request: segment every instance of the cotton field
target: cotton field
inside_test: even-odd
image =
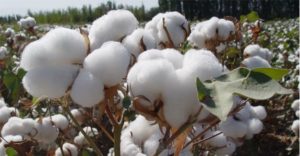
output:
[[[260,19],[241,21],[233,17],[226,16],[222,18],[214,17],[201,21],[188,21],[185,16],[177,12],[166,12],[158,14],[145,23],[140,23],[131,11],[123,10],[112,10],[90,23],[83,25],[41,25],[32,17],[23,17],[15,26],[7,25],[0,26],[0,125],[1,135],[0,150],[1,156],[22,155],[77,156],[81,155],[136,156],[144,156],[243,155],[265,151],[271,155],[299,155],[299,94],[299,19],[264,21]],[[278,146],[281,154],[269,150]]]

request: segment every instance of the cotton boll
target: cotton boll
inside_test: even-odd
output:
[[[197,77],[202,81],[204,81],[212,79],[221,75],[226,68],[227,67],[223,67],[221,63],[219,63],[217,59],[210,51],[206,50],[199,50],[191,49],[184,55],[183,66],[183,68],[190,71],[195,78]]]
[[[20,19],[18,23],[21,27],[26,29],[31,28],[33,28],[36,24],[36,22],[34,18],[32,17],[28,17]]]
[[[151,60],[160,59],[164,59],[164,56],[162,54],[162,50],[155,49],[152,49],[145,51],[141,54],[140,54],[138,58],[138,62],[146,60]]]
[[[296,101],[295,99],[291,105],[291,108],[295,111],[299,110],[300,102],[299,98],[298,100],[297,98]]]
[[[15,135],[23,134],[22,119],[17,117],[11,117],[4,125],[2,128],[1,133],[2,136]]]
[[[261,48],[259,45],[255,44],[250,44],[252,45],[248,45],[244,50],[244,53],[242,53],[246,56],[251,56],[249,57],[258,56],[268,61],[271,61],[272,57],[272,52],[265,48]]]
[[[206,37],[205,33],[201,32],[203,31],[194,30],[194,32],[193,30],[187,39],[192,45],[198,47],[196,48],[200,48],[200,49],[205,47],[205,43]]]
[[[100,102],[104,99],[104,86],[101,80],[97,78],[92,74],[86,70],[82,68],[78,76],[75,80],[72,87],[71,92],[70,94],[73,101],[78,104],[84,107],[91,107]]]
[[[68,143],[64,143],[61,151],[61,148],[57,148],[55,152],[55,156],[64,156],[62,155],[77,156],[78,154],[78,149],[75,145]],[[62,152],[63,149],[63,153],[65,154],[60,153]]]
[[[218,21],[218,27],[217,25],[218,33],[218,37],[223,40],[225,40],[230,36],[228,35],[234,34],[235,30],[235,27],[233,22],[227,20],[221,19],[219,20]]]
[[[75,78],[77,74],[77,67],[69,65],[70,66],[52,67],[37,68],[27,72],[22,81],[23,85],[27,92],[29,92],[32,96],[36,97],[40,97],[45,96],[51,98],[58,98],[64,95],[66,91],[71,84]]]
[[[227,144],[227,140],[226,136],[222,133],[218,135],[214,137],[213,137],[205,142],[207,142],[207,144],[209,144],[210,146],[217,147],[221,147],[226,145]],[[206,134],[205,137],[206,138],[210,137],[217,134],[221,132],[222,131],[214,131],[214,132]]]
[[[42,119],[42,121],[37,121],[41,119],[38,119],[35,124],[34,126],[37,132],[37,134],[33,136],[37,141],[43,144],[49,144],[54,142],[58,136],[59,132],[57,128],[54,126],[53,126],[51,121],[46,119]]]
[[[229,141],[227,141],[226,147],[221,148],[216,150],[215,152],[216,154],[221,156],[224,155],[230,155],[236,150],[236,146],[233,142]]]
[[[5,59],[3,58],[7,57],[8,53],[8,51],[6,47],[2,46],[1,48],[0,46],[0,60]]]
[[[168,78],[170,74],[174,73],[174,68],[172,64],[168,61],[164,59],[158,59],[154,60],[150,60],[137,62],[130,70],[127,77],[127,82],[129,86],[131,94],[134,96],[137,96],[142,95],[149,99],[152,103],[157,99],[159,98],[163,90],[163,87],[168,79],[166,78]],[[145,104],[147,105],[144,106],[148,107],[152,107],[152,105]]]
[[[140,29],[136,29],[134,32],[123,39],[122,43],[131,54],[132,54],[137,58],[140,53],[148,49],[154,49],[156,46],[156,42],[152,34],[148,31],[144,29],[138,28]],[[146,47],[143,47],[144,46]],[[146,49],[143,49],[144,48]]]
[[[85,119],[85,115],[83,114],[85,114],[85,110],[80,108],[78,109],[73,109],[72,108],[71,113],[79,124],[82,124],[83,123]]]
[[[69,123],[68,119],[63,115],[61,114],[56,114],[56,115],[49,117],[56,127],[62,130],[66,129],[68,127]]]
[[[241,138],[246,135],[247,129],[247,125],[240,121],[238,121],[231,117],[227,118],[227,120],[220,123],[220,130],[225,134],[223,135],[228,136],[234,138]]]
[[[299,135],[300,121],[300,120],[296,120],[294,121],[293,122],[293,123],[291,127],[292,131],[297,135]]]
[[[215,37],[216,35],[217,30],[218,26],[218,23],[219,19],[217,17],[214,17],[210,18],[207,22],[206,20],[204,24],[203,22],[203,26],[201,27],[201,31],[203,31],[205,33],[206,37],[206,38],[211,39]]]
[[[160,41],[165,42],[169,42],[167,34],[164,28],[164,26],[166,27],[170,35],[170,37],[175,47],[179,47],[182,42],[184,42],[186,37],[187,37],[185,31],[188,33],[189,29],[188,23],[185,17],[179,13],[177,12],[166,12],[157,24],[158,33],[158,37]]]
[[[235,114],[234,115],[235,117],[244,122],[248,120],[251,116],[252,107],[248,101],[245,106],[238,112]]]
[[[84,61],[84,68],[102,81],[106,87],[111,87],[120,83],[125,76],[126,76],[128,67],[130,62],[130,55],[126,49],[121,43],[111,41],[104,44],[98,49],[94,51],[89,55],[88,55]]]
[[[140,150],[142,149],[133,144],[130,144],[125,147],[127,148],[121,148],[121,155],[124,156],[135,156],[141,153],[142,151]]]
[[[121,38],[133,32],[138,26],[138,22],[136,18],[130,11],[124,10],[113,10],[111,11],[110,11],[105,15],[95,20],[92,25],[89,33],[89,37],[91,45],[91,50],[94,50],[100,47],[104,42],[111,41],[120,41]]]
[[[43,44],[49,53],[48,56],[50,60],[56,63],[67,64],[71,64],[82,63],[86,55],[87,51],[84,39],[82,35],[77,31],[70,29],[61,27],[52,30],[45,35],[41,40],[47,44]]]
[[[297,110],[295,114],[299,119],[300,114],[300,110]]]
[[[7,28],[4,32],[4,33],[6,36],[7,37],[13,37],[15,35],[15,31],[11,28]]]
[[[176,75],[171,75],[168,79],[168,81],[166,81],[165,86],[163,93],[163,101],[164,103],[163,108],[164,116],[166,120],[172,127],[177,128],[178,128],[186,122],[188,121],[189,117],[195,115],[200,109],[201,104],[199,102],[197,96],[197,92],[195,84],[197,78],[193,78],[190,73],[186,70],[182,69],[180,69],[176,71]]]
[[[267,61],[262,58],[258,56],[253,56],[255,57],[250,57],[245,59],[240,63],[245,66],[246,66],[246,67],[251,69],[258,68],[271,68],[271,65],[267,62],[269,61]]]
[[[261,120],[263,120],[267,117],[267,113],[265,109],[265,107],[261,106],[252,106],[252,116],[257,118]]]
[[[257,134],[261,132],[263,128],[263,124],[262,123],[259,119],[253,118],[251,120],[250,118],[247,122],[248,127],[248,131],[247,133]]]
[[[8,108],[10,107],[1,107],[0,110],[0,123],[3,124],[7,122],[9,118],[15,114],[17,114],[14,112],[16,112],[15,108],[13,109]]]
[[[144,142],[143,149],[143,150],[145,154],[151,156],[149,155],[154,155],[156,151],[159,146],[159,140],[164,136],[160,135],[162,134],[156,133],[152,135]]]

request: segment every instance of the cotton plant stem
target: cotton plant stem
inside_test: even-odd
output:
[[[103,156],[103,154],[97,146],[93,141],[83,130],[75,118],[70,111],[65,105],[64,108],[63,106],[65,112],[70,116],[71,120],[75,123],[76,127],[83,135],[88,142],[89,144],[94,150],[98,156]]]

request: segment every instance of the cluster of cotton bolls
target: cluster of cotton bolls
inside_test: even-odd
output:
[[[299,137],[300,122],[299,118],[300,112],[300,100],[298,99],[296,100],[294,100],[291,106],[291,107],[293,110],[294,112],[295,110],[295,114],[298,119],[294,120],[291,127],[292,131]]]
[[[221,75],[225,71],[227,71],[226,67],[222,66],[212,52],[205,50],[199,50],[191,49],[183,55],[178,51],[173,49],[167,49],[163,50],[148,50],[139,55],[137,63],[128,71],[127,82],[129,86],[131,95],[134,96],[142,96],[148,100],[139,100],[139,106],[134,106],[137,108],[142,107],[147,110],[152,111],[158,108],[157,101],[163,101],[162,111],[157,114],[163,114],[161,118],[173,127],[178,128],[186,122],[193,115],[200,121],[206,118],[210,114],[203,108],[199,114],[197,114],[202,105],[197,98],[197,90],[195,84],[197,76],[202,81],[209,80]]]
[[[121,139],[121,155],[124,156],[134,156],[132,155],[147,156],[154,155],[156,151],[159,146],[160,141],[163,137],[164,136],[160,130],[158,125],[157,124],[153,124],[153,122],[149,121],[144,117],[140,115],[138,115],[135,120],[129,123],[127,127],[122,130]],[[191,147],[188,147],[181,151],[180,155],[188,156],[192,156],[192,153],[190,151]],[[170,148],[169,149],[165,149],[160,155],[161,156],[167,156],[175,152],[174,149]],[[113,156],[113,150],[110,150],[110,153],[107,155]]]
[[[85,137],[82,132],[78,132],[80,133],[76,136],[75,135],[74,142],[74,143],[81,146],[85,145],[89,144],[88,143]],[[97,129],[92,127],[84,127],[83,130],[89,137],[94,137],[98,135],[99,133]]]
[[[226,120],[221,122],[216,126],[208,131],[204,133],[204,138],[212,137],[204,143],[215,150],[213,152],[218,155],[231,155],[235,151],[237,147],[242,145],[245,139],[252,139],[253,136],[261,132],[263,128],[263,124],[261,120],[265,119],[267,115],[265,108],[262,106],[252,106],[248,101],[245,106],[239,111],[233,115],[228,117]],[[194,125],[194,129],[196,135],[202,132],[207,126],[207,125],[199,123]]]
[[[228,40],[229,39],[231,35],[235,34],[235,26],[233,22],[228,20],[222,19],[220,19],[216,17],[212,17],[211,19],[199,23],[193,28],[191,33],[187,39],[192,45],[198,48],[208,48],[207,45],[207,41],[211,40],[224,41]]]
[[[177,12],[167,12],[165,13],[160,13],[153,17],[152,20],[147,23],[146,22],[145,29],[147,30],[153,35],[156,41],[158,47],[163,48],[170,47],[174,48],[178,48],[186,39],[190,32],[190,30],[187,19],[184,16]]]
[[[244,60],[240,63],[250,69],[257,68],[269,68],[272,66],[268,63],[271,61],[272,57],[272,53],[269,49],[260,47],[259,45],[255,44],[250,44],[252,45],[248,45],[244,50],[244,54],[243,52],[244,58]]]
[[[21,18],[18,22],[18,23],[22,28],[26,29],[30,29],[34,28],[34,27],[36,24],[36,22],[34,18],[29,16],[25,18]]]
[[[55,152],[55,156],[66,156],[64,155],[73,156],[77,156],[78,154],[78,148],[74,145],[70,143],[64,143],[62,146],[62,150],[61,148],[57,148]]]
[[[2,60],[6,58],[9,52],[8,51],[6,47],[5,46],[1,46],[0,49],[0,60]]]

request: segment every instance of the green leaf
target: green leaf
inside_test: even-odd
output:
[[[131,101],[129,96],[125,96],[127,97],[124,97],[122,104],[124,108],[128,109],[131,104]]]
[[[247,15],[247,20],[250,22],[254,22],[259,19],[259,16],[257,12],[253,11],[252,11],[248,14]]]
[[[201,83],[198,79],[196,83],[197,85],[198,95],[199,101],[203,102],[208,111],[209,111],[220,119],[224,121],[227,117],[232,108],[233,104],[233,96],[236,95],[258,100],[264,100],[270,98],[276,94],[289,94],[293,91],[284,88],[276,81],[286,74],[286,70],[275,69],[269,68],[265,68],[250,70],[246,68],[238,68],[213,80],[215,81]]]
[[[289,70],[287,69],[283,69],[267,68],[257,68],[252,70],[253,71],[263,73],[272,78],[273,79],[278,81],[282,79],[282,77],[283,77],[288,74]]]
[[[21,86],[21,79],[20,79],[15,75],[12,73],[6,73],[3,78],[3,82],[6,87],[9,91],[9,94],[11,98],[14,101],[12,102],[16,102],[16,100],[18,100],[20,92]]]
[[[18,154],[16,150],[11,147],[7,147],[6,150],[6,152],[7,156],[17,156]]]

